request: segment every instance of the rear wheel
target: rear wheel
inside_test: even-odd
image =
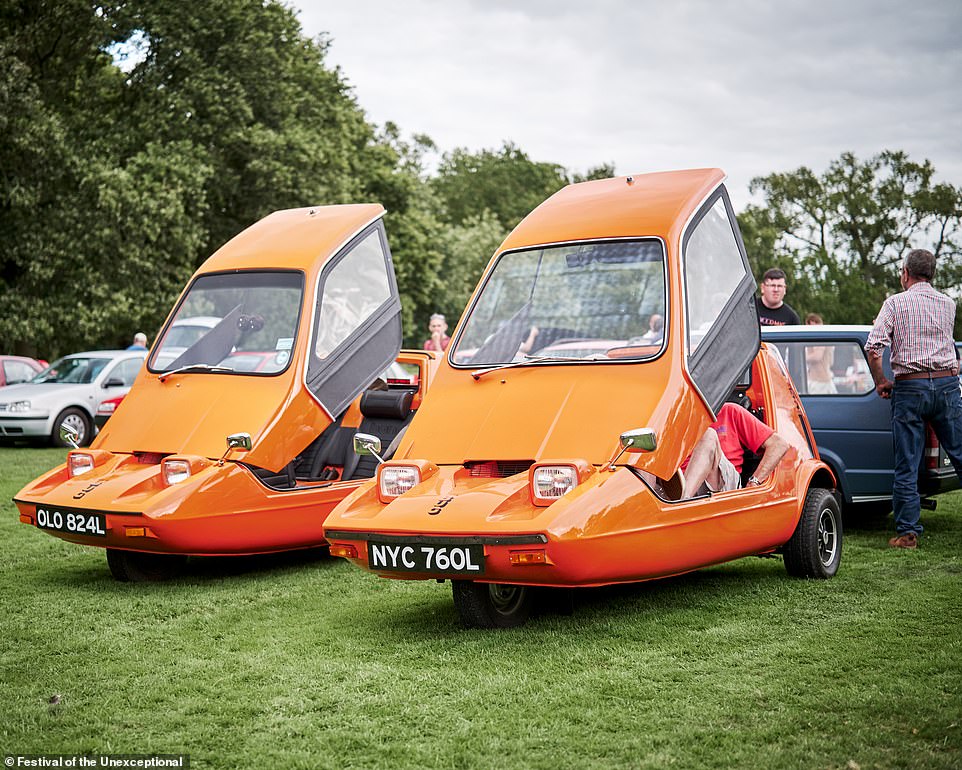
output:
[[[77,432],[77,442],[79,446],[85,446],[90,442],[92,430],[90,418],[79,408],[71,407],[62,411],[54,421],[52,433],[50,438],[52,445],[60,447],[71,447],[71,445],[60,438],[60,428],[62,424],[66,424]]]
[[[151,582],[168,580],[178,576],[182,573],[187,561],[187,556],[174,554],[161,554],[127,551],[107,548],[106,553],[107,562],[112,575],[119,582]]]
[[[826,579],[835,575],[840,564],[842,544],[842,520],[837,500],[830,490],[819,488],[810,488],[807,494],[803,511],[794,533],[784,548],[784,561],[787,572],[796,577]]]
[[[506,628],[519,626],[525,623],[531,613],[532,603],[532,589],[524,586],[490,583],[479,583],[472,581],[452,581],[453,598],[463,626],[467,628]]]

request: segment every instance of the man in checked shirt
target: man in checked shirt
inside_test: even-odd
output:
[[[886,299],[878,315],[865,347],[878,395],[892,400],[892,425],[895,458],[893,500],[896,536],[888,542],[893,547],[914,549],[923,530],[920,520],[920,499],[917,480],[925,439],[925,423],[929,422],[962,481],[962,402],[953,335],[956,308],[953,300],[931,286],[937,259],[928,250],[918,249],[907,253],[901,268],[900,280],[904,291]],[[891,345],[891,362],[896,382],[886,379],[882,367],[882,349]]]

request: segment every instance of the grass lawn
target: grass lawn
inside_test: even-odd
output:
[[[101,550],[71,545],[20,523],[10,499],[24,483],[64,458],[62,449],[1,448],[0,453],[0,538],[5,550],[0,569],[0,753],[188,753],[194,768],[281,768],[962,768],[962,492],[941,498],[937,512],[923,512],[927,532],[916,553],[888,549],[889,522],[848,528],[839,576],[828,582],[790,580],[779,559],[747,559],[662,582],[579,592],[573,616],[542,615],[520,629],[498,632],[460,630],[447,583],[384,581],[337,560],[315,555],[193,561],[184,579],[166,584],[114,583]]]

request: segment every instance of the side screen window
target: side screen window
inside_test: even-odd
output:
[[[315,355],[321,360],[325,359],[375,312],[392,295],[387,270],[387,260],[378,231],[374,230],[362,240],[342,259],[332,269],[323,283],[314,348]]]
[[[820,344],[795,342],[778,345],[781,351],[797,389],[801,395],[865,395],[874,391],[874,384],[863,349],[858,343],[845,341]]]
[[[725,306],[745,276],[746,270],[723,201],[720,197],[698,224],[689,239],[685,253],[685,270],[688,320],[689,352],[693,354],[705,336],[715,324]]]

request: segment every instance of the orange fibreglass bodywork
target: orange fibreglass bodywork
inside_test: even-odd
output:
[[[776,354],[761,350],[753,366],[755,403],[768,409],[767,422],[789,441],[791,449],[764,486],[676,502],[661,500],[630,466],[668,480],[714,418],[685,369],[685,324],[680,247],[687,223],[725,176],[717,169],[604,180],[565,188],[536,209],[510,234],[487,268],[489,273],[504,250],[591,239],[658,237],[665,244],[668,273],[665,350],[651,361],[527,365],[490,371],[475,378],[470,369],[444,360],[417,419],[390,464],[417,458],[437,464],[440,470],[388,505],[380,502],[374,484],[363,485],[333,511],[324,526],[329,541],[357,548],[356,565],[369,569],[365,542],[385,538],[482,539],[485,555],[484,582],[566,586],[586,586],[657,578],[755,553],[770,552],[785,544],[795,530],[808,487],[816,473],[829,489],[835,485],[827,467],[820,462],[799,399]],[[496,461],[548,462],[584,461],[599,468],[572,491],[546,508],[532,504],[527,473],[499,479],[472,478],[465,463]],[[654,428],[658,439],[657,452],[623,455],[613,473],[603,467],[618,449],[621,432],[642,427]],[[511,552],[544,550],[544,563],[510,564]],[[383,576],[401,579],[436,579],[447,574],[379,571]],[[543,544],[502,544],[498,538],[539,537]]]
[[[254,446],[245,461],[258,466],[278,471],[330,423],[332,419],[303,388],[317,282],[324,265],[353,235],[383,215],[385,209],[376,203],[278,211],[268,216],[230,240],[203,263],[193,277],[212,272],[258,269],[290,269],[304,272],[305,280],[299,328],[290,366],[279,375],[258,377],[227,375],[175,376],[164,379],[145,369],[122,403],[124,416],[137,411],[138,419],[111,419],[91,446],[117,452],[144,451],[217,457],[223,453],[226,434],[249,432]]]
[[[318,276],[328,260],[357,233],[385,213],[380,204],[324,207],[276,212],[243,232],[211,256],[195,274],[250,269],[297,269],[306,275],[300,322],[289,368],[275,376],[204,373],[166,377],[143,369],[123,402],[85,453],[95,456],[95,469],[71,479],[64,464],[28,484],[15,498],[23,522],[36,526],[37,507],[105,513],[106,537],[46,531],[71,542],[110,548],[165,553],[216,555],[260,553],[323,545],[323,519],[338,501],[362,484],[363,480],[301,483],[296,489],[279,491],[263,485],[243,463],[275,471],[283,467],[331,423],[331,417],[305,389],[305,371]],[[419,366],[420,380],[411,406],[417,409],[438,365],[435,353],[403,350],[396,360]],[[195,472],[186,480],[169,486],[163,481],[159,457],[188,459]],[[242,431],[252,435],[252,451],[231,453],[223,465],[216,464],[226,449],[225,436]],[[340,422],[345,427],[357,427],[362,420],[357,397]],[[156,459],[141,462],[137,456],[147,453]]]

